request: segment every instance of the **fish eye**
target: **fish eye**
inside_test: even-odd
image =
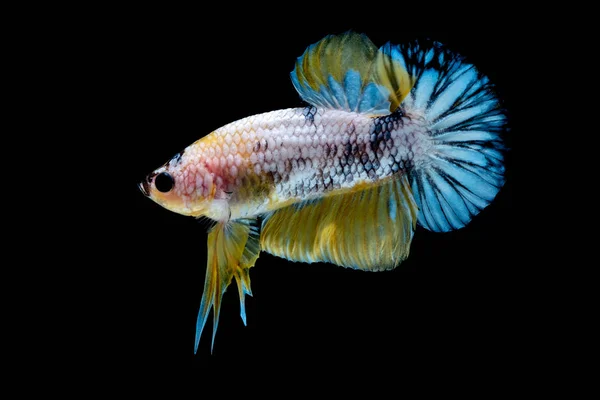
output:
[[[174,182],[173,178],[170,174],[166,172],[161,172],[163,173],[158,174],[155,179],[155,185],[158,191],[165,193],[169,192],[173,187],[174,186]]]

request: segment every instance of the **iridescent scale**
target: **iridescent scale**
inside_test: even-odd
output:
[[[184,159],[188,164],[197,164],[195,170],[207,169],[215,174],[216,193],[225,192],[231,212],[231,219],[250,217],[288,205],[350,188],[363,182],[372,183],[395,174],[406,172],[418,155],[426,151],[427,139],[423,123],[419,118],[411,117],[398,112],[384,117],[373,117],[351,112],[306,107],[281,110],[257,115],[242,119],[218,129],[208,137],[197,142],[185,151]]]

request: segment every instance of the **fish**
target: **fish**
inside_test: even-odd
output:
[[[323,262],[364,271],[390,271],[407,259],[417,224],[432,232],[446,232],[462,228],[493,201],[505,182],[505,146],[503,137],[508,130],[507,115],[491,81],[464,57],[434,40],[415,40],[400,44],[387,43],[378,48],[365,34],[349,31],[341,34],[329,35],[309,46],[296,61],[290,76],[293,86],[306,106],[276,110],[249,116],[222,126],[193,143],[146,176],[138,186],[143,194],[167,210],[186,216],[209,219],[213,223],[208,232],[206,278],[197,320],[194,348],[195,354],[209,314],[213,309],[212,353],[218,325],[223,294],[234,279],[238,288],[242,322],[246,325],[245,295],[252,295],[249,272],[263,251],[294,262],[312,263]]]

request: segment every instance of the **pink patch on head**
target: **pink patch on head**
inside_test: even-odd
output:
[[[184,178],[186,190],[188,194],[192,193],[195,189],[196,179],[196,175],[194,174],[186,174],[188,175],[184,175]]]
[[[203,192],[205,196],[207,196],[212,192],[213,180],[212,176],[210,173],[206,173],[204,177],[204,188],[205,188],[204,192]]]

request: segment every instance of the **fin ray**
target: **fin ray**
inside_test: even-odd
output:
[[[261,237],[261,249],[270,253],[290,260],[311,263],[320,261],[357,269],[376,271],[392,269],[408,256],[418,211],[406,176],[396,177],[377,184],[362,184],[346,193],[329,196],[321,199],[287,207],[268,215],[263,222]]]
[[[213,328],[211,344],[211,353],[213,349],[215,337],[218,326],[222,296],[235,276],[240,297],[241,318],[246,325],[245,294],[251,294],[250,286],[249,271],[256,261],[260,252],[258,226],[256,221],[239,220],[215,225],[208,235],[208,259],[204,289],[197,320],[194,352],[197,352],[198,345],[211,308],[213,309]]]
[[[303,55],[299,57],[291,74],[292,83],[302,98],[311,104],[318,107],[338,109],[374,115],[385,115],[395,111],[410,91],[413,81],[403,66],[394,58],[393,47],[389,44],[378,49],[366,35],[349,31],[340,35],[330,35],[307,48]]]
[[[419,224],[432,231],[447,231],[463,227],[476,215],[492,201],[504,183],[504,147],[501,137],[506,130],[506,116],[489,80],[461,56],[452,52],[439,43],[426,41],[419,42],[415,41],[394,46],[390,53],[414,80],[412,89],[401,105],[404,111],[417,113],[423,116],[427,124],[432,148],[418,161],[410,173],[411,186],[420,210],[418,220]]]

